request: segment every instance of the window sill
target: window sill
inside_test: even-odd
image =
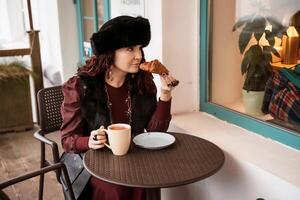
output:
[[[189,134],[197,136],[208,140],[216,144],[227,153],[239,160],[248,162],[300,188],[300,176],[298,176],[300,167],[300,152],[296,150],[265,137],[261,136],[232,124],[223,121],[203,112],[191,112],[189,113],[173,114],[171,124],[169,131],[183,131]]]

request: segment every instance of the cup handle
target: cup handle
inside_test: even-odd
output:
[[[107,129],[103,129],[103,131],[106,133],[107,137],[107,141],[108,139],[108,130]],[[106,143],[103,144],[110,149],[111,149],[110,145]]]

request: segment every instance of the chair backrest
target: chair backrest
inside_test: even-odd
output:
[[[45,133],[51,132],[54,131],[59,130],[62,123],[62,117],[60,112],[63,99],[62,86],[56,86],[54,87],[46,88],[39,91],[37,95],[38,104],[39,116],[39,123],[41,130]]]

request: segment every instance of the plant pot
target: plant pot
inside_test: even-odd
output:
[[[29,81],[29,77],[27,74],[22,80],[11,78],[4,82],[0,82],[0,89],[1,93],[0,104],[0,132],[17,131],[22,131],[33,128],[32,110],[31,101]]]
[[[243,97],[243,101],[245,109],[245,113],[252,116],[263,116],[264,114],[261,110],[264,96],[265,92],[263,91],[251,91],[247,92],[247,91],[243,89],[242,91]]]

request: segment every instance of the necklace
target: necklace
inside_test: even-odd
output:
[[[127,116],[128,120],[128,124],[131,125],[132,119],[131,120],[132,114],[132,104],[130,91],[128,89],[126,100],[125,98],[125,103],[127,106],[127,111],[125,112]],[[107,107],[109,112],[110,124],[113,124],[114,120],[113,119],[112,112],[112,108],[113,104],[111,102],[110,98],[106,84],[105,83],[104,88],[107,98]]]

